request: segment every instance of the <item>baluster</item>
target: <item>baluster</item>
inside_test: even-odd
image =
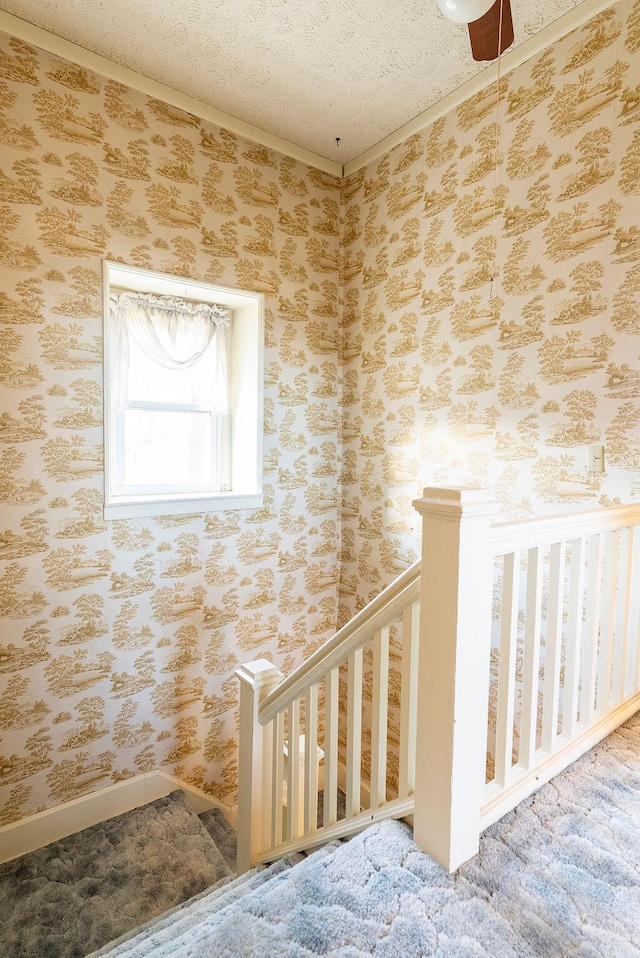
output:
[[[513,733],[516,674],[517,632],[520,556],[520,551],[504,555],[503,576],[502,607],[496,726],[495,779],[501,785],[506,786],[512,767]]]
[[[420,603],[415,602],[403,612],[402,670],[401,687],[399,778],[399,797],[406,797],[414,793],[415,784],[417,710],[419,629]]]
[[[620,534],[619,564],[615,587],[617,597],[614,636],[611,705],[618,705],[624,699],[624,691],[628,650],[628,633],[632,582],[629,577],[631,571],[632,555],[632,538],[630,529],[623,529]]]
[[[317,750],[318,728],[318,688],[314,685],[308,689],[305,695],[305,793],[304,816],[304,834],[307,835],[317,831],[318,788],[318,763]]]
[[[272,787],[273,791],[272,808],[272,822],[271,826],[272,846],[274,847],[282,843],[283,834],[283,808],[284,748],[284,712],[279,712],[274,721],[274,737]]]
[[[287,841],[297,838],[300,830],[299,811],[300,779],[300,701],[296,698],[289,707],[289,728],[287,774]]]
[[[580,705],[581,724],[589,725],[595,710],[597,665],[599,654],[599,636],[602,595],[602,576],[604,552],[603,545],[603,537],[599,534],[595,534],[590,537],[589,545],[587,579],[583,658],[583,675]]]
[[[338,752],[338,693],[339,671],[336,667],[327,674],[325,681],[325,744],[323,824],[325,828],[337,822]]]
[[[385,802],[386,798],[387,729],[388,709],[389,636],[389,627],[376,631],[373,641],[372,739],[371,744],[371,785],[370,808],[375,809]]]
[[[630,629],[630,644],[631,654],[629,662],[629,679],[628,694],[635,694],[640,686],[640,588],[638,584],[640,580],[640,526],[636,526],[631,529],[633,558],[631,565],[631,581],[635,584],[632,593],[632,603],[629,617]]]
[[[346,786],[346,819],[350,818],[360,813],[361,766],[362,738],[362,695],[363,673],[363,653],[361,648],[350,654],[348,662],[347,719]]]
[[[584,579],[584,564],[585,542],[583,537],[571,541],[571,548],[569,590],[569,605],[568,609],[563,704],[563,716],[562,720],[563,734],[574,737],[577,719],[580,675],[580,655],[583,619]]]
[[[619,529],[607,534],[605,554],[604,576],[602,590],[602,610],[600,630],[599,658],[598,662],[596,712],[600,714],[606,714],[611,704],[611,691],[613,648],[615,635],[616,587],[617,570],[619,554]]]
[[[520,763],[528,770],[531,766],[536,749],[540,650],[542,564],[539,547],[528,549],[526,602],[525,611],[525,646],[524,651],[520,757]]]
[[[557,742],[558,731],[560,674],[561,666],[562,625],[565,563],[565,542],[551,544],[550,555],[549,592],[547,619],[547,629],[544,672],[543,701],[542,746],[548,752],[553,751]]]

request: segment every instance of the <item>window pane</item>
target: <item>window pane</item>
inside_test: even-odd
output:
[[[211,406],[215,390],[216,360],[216,341],[212,342],[199,361],[187,369],[175,370],[165,368],[146,355],[130,337],[129,371],[127,392],[129,400],[138,400],[168,403],[184,403]]]
[[[211,415],[206,413],[135,410],[124,411],[124,482],[126,486],[140,485],[213,484]]]

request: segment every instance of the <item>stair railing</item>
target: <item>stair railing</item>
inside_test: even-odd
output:
[[[286,679],[265,659],[249,664],[236,671],[241,683],[240,710],[240,750],[238,824],[238,872],[256,863],[352,834],[380,818],[404,816],[412,812],[415,771],[415,757],[420,569],[419,560],[406,570]],[[388,789],[388,755],[389,659],[392,628],[396,645],[401,637],[399,759],[397,787]],[[363,769],[363,719],[370,731],[370,758],[368,771]],[[321,784],[323,797],[322,820],[318,822],[318,791]],[[319,739],[324,760],[321,783],[318,774]],[[338,787],[346,796],[339,821]]]
[[[634,504],[562,516],[554,516],[493,527],[490,548],[495,560],[495,601],[492,673],[493,692],[489,720],[492,741],[481,825],[487,827],[625,721],[640,707],[640,505]]]
[[[428,487],[414,505],[422,517],[422,556],[285,680],[272,664],[263,660],[241,667],[238,869],[350,835],[380,818],[413,816],[415,841],[450,872],[477,853],[481,831],[640,709],[640,504],[490,526],[497,507],[484,490]],[[399,662],[399,718],[389,713],[390,648]],[[324,805],[321,823],[318,819],[318,742],[324,748]],[[338,784],[346,794],[346,808],[339,816],[336,798]],[[363,750],[370,738],[370,761],[363,764]],[[397,755],[397,774],[390,776]]]

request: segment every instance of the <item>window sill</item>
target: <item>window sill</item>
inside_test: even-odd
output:
[[[229,492],[210,495],[176,496],[165,496],[138,498],[114,498],[104,504],[104,520],[124,519],[187,514],[196,514],[258,508],[263,505],[263,493],[245,493]]]

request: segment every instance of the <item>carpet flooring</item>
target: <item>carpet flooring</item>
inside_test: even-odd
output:
[[[56,842],[55,853],[39,868],[11,863],[0,867],[0,944],[7,958],[78,958],[95,949],[106,958],[365,958],[640,958],[640,713],[484,833],[479,855],[451,877],[418,849],[406,824],[390,821],[373,826],[350,841],[324,847],[308,857],[300,855],[232,881],[215,877],[230,870],[218,851],[215,864],[200,845],[190,844],[196,833],[213,847],[204,824],[179,811],[186,803],[180,794],[135,812],[150,816],[141,836],[133,838],[133,821],[124,863],[110,858],[112,848],[127,840],[110,836],[109,823],[97,827],[89,848],[85,848],[91,879],[69,880],[74,857]],[[117,910],[126,912],[126,925],[147,919],[138,896],[161,911],[153,896],[166,884],[174,902],[195,891],[196,897],[104,946],[119,934]],[[232,862],[233,835],[216,813],[206,825]],[[185,820],[177,843],[167,836],[184,816]],[[67,931],[64,907],[76,932],[75,942]],[[190,887],[201,880],[214,887],[198,892]],[[147,858],[151,867],[146,871],[138,862]]]
[[[321,955],[345,958],[424,958],[638,958],[640,954],[640,717],[638,715],[484,833],[479,855],[451,877],[420,851],[405,824],[389,821],[373,826],[347,843],[316,853],[227,902],[222,891],[215,908],[204,908],[190,921],[188,907],[176,923],[106,954],[111,958],[311,958]]]
[[[179,790],[161,799],[49,845],[30,854],[0,865],[0,953],[3,958],[78,958],[217,883],[231,879],[232,871],[202,823]],[[215,815],[213,828],[225,830]]]
[[[201,813],[198,817],[224,859],[231,873],[235,875],[236,869],[237,843],[237,833],[229,824],[220,809],[216,808]]]

